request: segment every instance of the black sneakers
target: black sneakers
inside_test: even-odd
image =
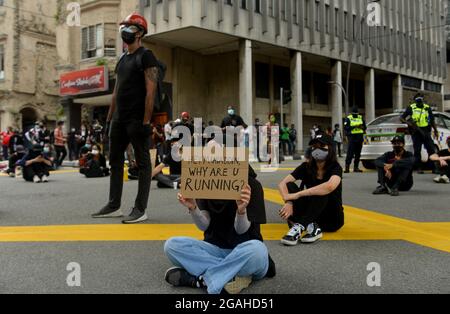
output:
[[[302,232],[306,229],[300,224],[295,224],[288,233],[281,241],[282,244],[288,246],[296,246],[298,243],[301,237]]]
[[[121,209],[112,209],[108,206],[103,207],[99,212],[92,215],[92,218],[118,218],[123,217],[123,214]]]
[[[380,186],[376,188],[376,189],[373,193],[373,195],[380,195],[389,194],[389,193],[388,189],[384,186],[380,185]]]
[[[306,235],[302,237],[301,242],[304,243],[309,244],[314,243],[321,239],[323,236],[323,234],[321,228],[315,223],[313,223],[309,225],[307,229]]]
[[[123,221],[122,220],[123,224],[134,224],[146,221],[148,220],[148,217],[145,211],[142,211],[136,208],[133,208],[131,213],[127,219]]]
[[[181,268],[177,267],[173,267],[166,271],[165,277],[165,281],[171,285],[175,287],[179,287],[200,288],[206,288],[206,287],[202,279],[194,276],[190,274],[185,270]]]
[[[392,188],[390,195],[394,197],[396,197],[400,195],[399,190],[396,188]]]

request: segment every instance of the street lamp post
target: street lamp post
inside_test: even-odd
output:
[[[326,83],[338,86],[342,91],[345,97],[346,115],[347,117],[349,113],[349,101],[348,94],[343,86],[338,82],[334,81],[330,81]]]

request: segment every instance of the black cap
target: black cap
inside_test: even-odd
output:
[[[325,134],[319,134],[312,140],[311,141],[309,144],[311,146],[317,143],[319,143],[327,145],[333,145],[333,139],[329,136]]]
[[[353,107],[352,112],[352,113],[357,114],[359,113],[359,111],[358,107]]]
[[[394,143],[402,142],[401,143],[405,144],[405,140],[404,136],[403,136],[398,135],[394,137],[391,142],[391,143],[395,144]]]

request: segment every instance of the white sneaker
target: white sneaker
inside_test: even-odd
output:
[[[41,183],[41,179],[37,176],[34,176],[33,178],[33,182],[36,183]]]
[[[49,181],[48,177],[44,175],[42,178],[42,182],[46,183],[50,182]]]
[[[441,175],[440,181],[441,183],[448,184],[450,183],[450,180],[447,175],[443,175],[442,177]]]
[[[437,176],[439,177],[436,177],[432,180],[436,183],[441,183],[441,176]]]
[[[281,240],[281,243],[286,246],[296,246],[299,242],[301,240],[301,236],[303,232],[305,229],[302,225],[298,224],[295,224],[290,230],[286,236]]]

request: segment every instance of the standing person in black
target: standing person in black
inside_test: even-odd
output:
[[[116,70],[117,78],[111,106],[108,115],[107,122],[111,124],[109,132],[110,144],[110,161],[111,171],[109,203],[92,217],[96,218],[103,218],[122,217],[121,204],[123,185],[124,161],[124,153],[131,142],[134,149],[139,170],[139,184],[137,197],[129,218],[122,222],[126,224],[138,223],[148,220],[146,212],[149,197],[151,181],[150,147],[151,123],[159,76],[158,62],[152,53],[141,45],[142,38],[147,32],[147,21],[140,14],[132,14],[122,22],[120,30],[122,39],[128,46],[128,51],[120,60]]]
[[[380,185],[373,193],[374,195],[391,194],[391,196],[399,196],[399,191],[409,191],[413,186],[413,169],[415,161],[414,155],[412,153],[405,150],[405,140],[403,136],[397,136],[392,139],[393,150],[384,154],[384,155],[378,158],[375,162],[378,172],[378,182]]]
[[[325,134],[319,134],[309,143],[312,150],[311,159],[301,165],[290,175],[285,178],[279,185],[279,189],[285,203],[285,205],[280,211],[281,218],[287,221],[291,229],[285,237],[281,240],[282,244],[289,246],[296,246],[300,240],[303,243],[314,243],[323,237],[322,230],[326,232],[335,232],[342,228],[344,224],[344,212],[342,202],[342,174],[343,170],[337,160],[336,155],[333,149],[333,141],[331,137]],[[300,180],[302,184],[302,189],[295,182]],[[307,232],[303,237],[303,232]]]
[[[236,128],[241,127],[243,128],[242,133],[242,139],[244,135],[243,131],[249,126],[244,122],[244,121],[241,116],[240,116],[236,114],[236,110],[231,106],[229,106],[228,109],[228,115],[224,118],[222,122],[221,127],[225,135],[226,135],[227,127],[232,127]],[[234,143],[235,148],[239,140],[237,135],[235,134],[232,138],[230,134],[230,139],[228,139],[228,135],[224,137],[225,144],[227,144],[227,138],[230,143],[232,147]]]
[[[363,117],[359,112],[358,108],[354,107],[352,113],[345,120],[344,124],[346,133],[348,138],[349,144],[346,161],[345,173],[349,173],[351,164],[354,157],[354,172],[359,173],[363,172],[359,168],[360,159],[364,141],[364,135],[367,129],[365,121]]]
[[[418,168],[418,173],[423,175],[421,156],[422,146],[424,146],[430,157],[436,153],[435,145],[432,136],[431,130],[433,127],[436,138],[440,137],[436,126],[432,109],[428,104],[424,103],[424,95],[420,93],[414,97],[415,102],[408,107],[401,117],[401,122],[407,123],[411,134],[414,146],[414,155],[416,159],[416,165]]]

